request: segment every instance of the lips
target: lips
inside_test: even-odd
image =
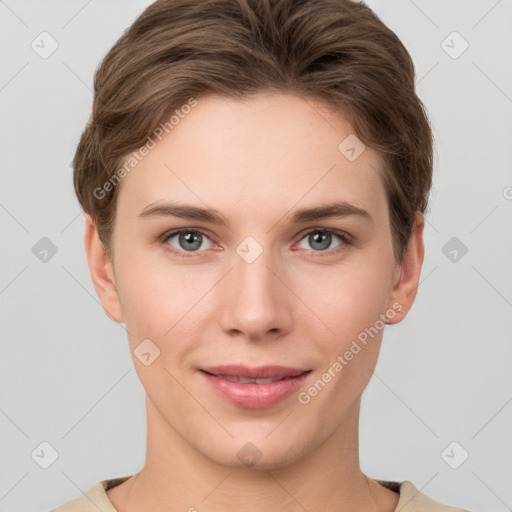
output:
[[[215,375],[215,376],[234,382],[246,384],[251,383],[262,384],[266,384],[286,379],[291,377],[275,377],[255,379],[240,376],[220,375]]]
[[[256,367],[250,367],[243,365],[223,365],[219,366],[201,368],[202,370],[213,375],[221,377],[225,377],[229,380],[238,379],[249,379],[248,383],[257,380],[268,380],[268,382],[274,382],[289,377],[296,377],[309,370],[287,367],[276,365],[271,365]],[[244,382],[244,380],[233,380],[236,382]]]
[[[236,406],[254,409],[260,409],[270,407],[283,400],[298,390],[303,384],[307,376],[312,371],[274,365],[251,368],[243,365],[224,365],[204,368],[200,371],[210,386],[220,396]]]

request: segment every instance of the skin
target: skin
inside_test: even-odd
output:
[[[319,511],[330,510],[393,511],[400,497],[361,472],[358,454],[358,425],[361,396],[376,366],[383,329],[307,404],[299,403],[296,393],[270,408],[256,410],[232,405],[214,392],[196,369],[201,366],[236,363],[254,366],[277,364],[312,370],[300,391],[310,388],[363,331],[398,303],[402,308],[387,324],[402,322],[414,302],[424,255],[422,214],[417,213],[416,224],[401,265],[394,260],[385,190],[380,175],[381,155],[367,147],[355,161],[350,161],[337,149],[341,141],[353,131],[350,125],[321,101],[284,94],[264,94],[242,101],[216,96],[200,97],[197,105],[122,181],[112,239],[113,257],[108,259],[90,216],[86,214],[85,245],[91,277],[106,314],[114,321],[125,323],[135,367],[146,393],[147,443],[146,461],[140,472],[106,494],[120,512],[209,510],[214,511]],[[165,216],[138,217],[147,206],[169,201],[215,209],[227,219],[225,225]],[[373,222],[354,216],[289,224],[294,210],[341,200],[369,211]],[[206,232],[198,252],[175,236],[166,241],[159,237],[177,228],[196,228]],[[132,352],[147,337],[160,349],[160,356],[146,367]],[[248,235],[254,238],[264,251],[250,264],[235,251]],[[249,441],[262,453],[255,465],[247,468],[236,454]],[[322,249],[308,235],[314,228],[335,230]],[[335,235],[337,231],[350,234],[353,243],[347,245]],[[169,246],[192,257],[183,258],[165,249]],[[329,256],[321,253],[337,247],[343,250]]]

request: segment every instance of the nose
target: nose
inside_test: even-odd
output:
[[[284,283],[288,282],[290,275],[277,260],[273,258],[270,251],[265,250],[253,261],[249,258],[245,259],[236,252],[233,256],[233,266],[219,291],[222,297],[218,296],[219,317],[220,325],[224,332],[232,336],[238,336],[253,341],[280,337],[291,331],[292,319],[293,295]]]

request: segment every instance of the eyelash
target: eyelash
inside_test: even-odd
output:
[[[352,244],[352,238],[346,233],[334,230],[323,228],[314,228],[304,232],[303,232],[298,240],[300,242],[309,235],[313,233],[329,233],[334,235],[339,238],[342,243],[333,249],[325,250],[309,250],[321,257],[334,255],[346,250],[347,246]],[[182,228],[162,235],[161,240],[164,245],[166,250],[178,256],[184,258],[193,257],[205,251],[180,251],[171,246],[167,243],[171,238],[182,233],[199,233],[208,238],[210,238],[206,232],[200,229],[192,228]]]

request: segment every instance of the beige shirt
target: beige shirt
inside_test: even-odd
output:
[[[422,493],[409,481],[399,482],[375,480],[385,487],[395,492],[399,493],[400,497],[395,512],[469,512],[462,509],[444,505],[431,499]],[[104,480],[95,484],[89,489],[85,495],[80,498],[68,501],[50,512],[99,512],[118,512],[109,499],[106,493],[107,490],[126,481],[132,475],[128,476]]]

